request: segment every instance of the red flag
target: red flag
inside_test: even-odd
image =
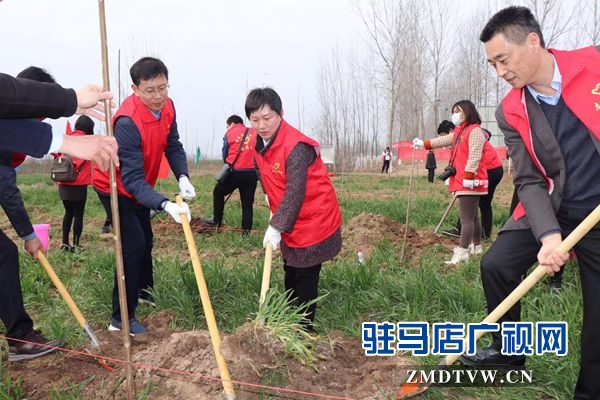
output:
[[[160,168],[159,169],[158,178],[163,179],[167,179],[169,175],[170,167],[168,161],[165,156],[164,153],[161,160]]]
[[[71,126],[70,121],[67,120],[66,129],[65,134],[67,135],[71,135],[73,132],[73,130]]]

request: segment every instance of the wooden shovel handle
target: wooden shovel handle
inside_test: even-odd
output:
[[[531,274],[530,274],[481,322],[484,323],[495,323],[513,306],[540,280],[547,275],[546,266],[538,265]],[[574,247],[600,220],[600,204],[568,235],[556,249],[559,252],[566,253]],[[451,355],[446,357],[446,365],[451,365],[462,355]],[[477,330],[475,342],[486,332]],[[465,347],[468,341],[465,339]]]
[[[225,359],[221,353],[220,349],[221,345],[221,340],[206,284],[192,231],[186,214],[181,213],[180,216],[193,267],[202,305],[210,336],[225,394],[227,399],[234,399],[235,395],[229,371]],[[176,195],[176,202],[179,206],[183,204],[182,196]]]
[[[266,247],[262,279],[260,295],[259,300],[259,306],[262,306],[265,300],[267,292],[270,286],[270,280],[272,264],[272,244],[269,242]]]
[[[64,285],[59,278],[50,264],[48,260],[42,251],[38,251],[37,257],[40,263],[48,275],[61,296],[64,300],[68,306],[75,317],[77,321],[82,327],[86,325],[86,320]]]

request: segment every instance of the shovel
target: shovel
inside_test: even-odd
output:
[[[495,323],[514,305],[540,280],[546,276],[546,267],[540,265],[530,274],[481,322],[484,323]],[[600,204],[570,233],[556,249],[559,252],[566,253],[574,247],[582,237],[586,235],[600,220]],[[405,382],[400,388],[397,399],[405,399],[414,397],[424,392],[429,388],[429,384],[413,383],[409,383]],[[459,359],[462,354],[454,354],[442,359],[434,370],[440,370],[451,365]],[[486,332],[478,330],[475,337],[475,342]],[[463,349],[468,347],[468,341],[465,337]]]
[[[63,284],[55,272],[51,265],[42,251],[38,251],[37,256],[40,263],[57,289],[59,293],[68,306],[77,321],[83,329],[89,338],[94,349],[100,349],[100,345],[97,337],[94,332]],[[105,359],[99,356],[92,354],[92,352],[85,348],[85,352],[94,357],[99,364],[101,366],[110,372],[114,371],[113,367],[109,365]]]
[[[442,225],[445,220],[447,216],[451,210],[455,202],[456,202],[457,196],[453,196],[451,201],[450,203],[447,207],[442,216],[440,221],[436,227],[434,231],[434,234],[437,234]]]

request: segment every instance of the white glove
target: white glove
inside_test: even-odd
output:
[[[424,142],[423,140],[418,138],[414,138],[412,142],[414,148],[417,149],[422,149],[425,147]]]
[[[475,185],[475,181],[471,179],[463,179],[463,185],[464,187],[469,189],[473,189]]]
[[[278,250],[281,239],[281,232],[280,232],[276,229],[270,225],[266,231],[263,241],[263,247],[266,248],[269,243],[272,245],[272,250]]]
[[[178,223],[181,224],[182,222],[180,214],[185,214],[189,223],[191,220],[191,213],[187,203],[183,202],[181,206],[176,203],[169,201],[168,200],[164,206],[164,210]]]
[[[180,193],[183,199],[187,201],[194,199],[196,197],[196,193],[194,188],[190,182],[187,176],[183,175],[179,178],[179,185]]]

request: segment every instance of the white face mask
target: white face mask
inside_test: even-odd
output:
[[[462,121],[461,116],[461,114],[457,112],[452,114],[451,119],[452,123],[456,126],[460,125]]]

